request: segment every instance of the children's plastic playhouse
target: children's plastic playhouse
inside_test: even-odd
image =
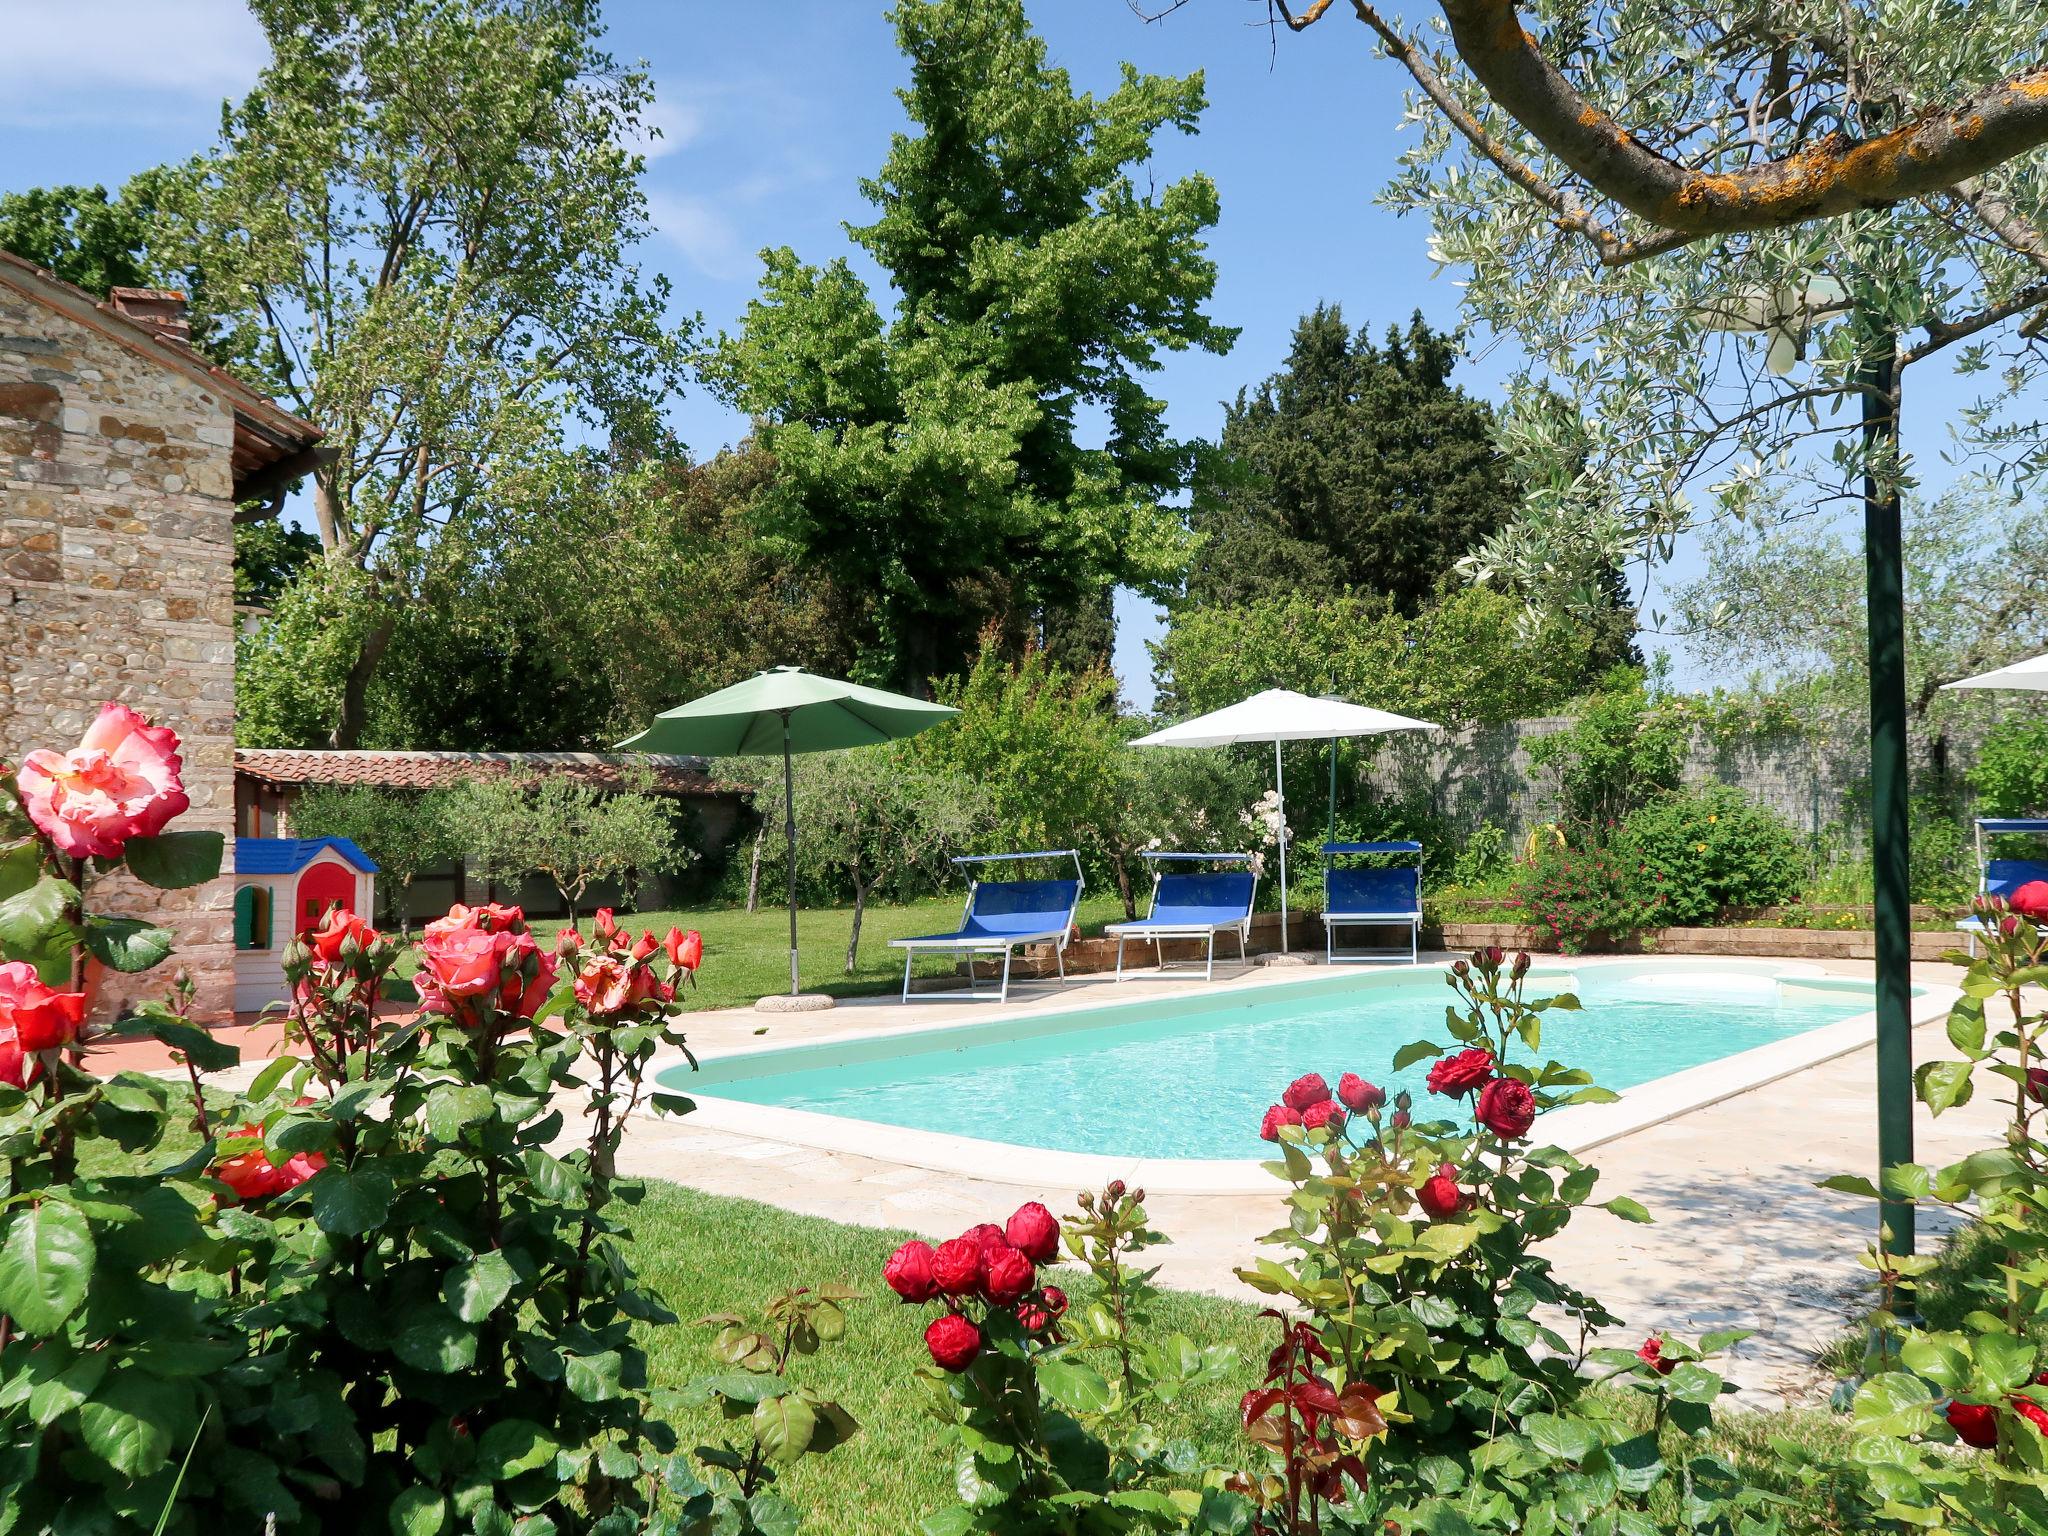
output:
[[[373,913],[375,864],[357,845],[345,838],[280,839],[243,837],[235,840],[234,1006],[237,1012],[253,1012],[289,997],[282,970],[282,951],[295,935],[317,925],[328,909],[338,903],[345,911],[369,916]]]

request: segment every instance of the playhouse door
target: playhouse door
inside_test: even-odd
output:
[[[328,909],[337,903],[347,912],[354,912],[355,876],[347,869],[333,862],[314,863],[304,870],[298,879],[294,929],[300,933],[317,926]]]

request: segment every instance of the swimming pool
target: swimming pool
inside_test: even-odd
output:
[[[1029,1015],[995,1015],[961,1024],[742,1053],[662,1073],[663,1087],[724,1100],[1018,1146],[1147,1159],[1248,1159],[1265,1151],[1255,1136],[1261,1113],[1296,1074],[1356,1071],[1393,1092],[1405,1086],[1422,1101],[1425,1062],[1394,1073],[1390,1063],[1399,1047],[1420,1037],[1445,1042],[1444,1007],[1453,998],[1439,967],[1321,975],[1311,980]],[[1870,1012],[1872,985],[1769,962],[1664,960],[1536,969],[1530,995],[1576,990],[1585,1010],[1545,1015],[1545,1055],[1591,1069],[1603,1085],[1622,1090]]]

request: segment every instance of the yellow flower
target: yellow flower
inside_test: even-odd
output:
[[[1710,824],[1716,823],[1718,820],[1718,814],[1710,814],[1709,819]]]
[[[1707,846],[1703,841],[1695,844],[1696,851],[1702,852],[1706,851]]]

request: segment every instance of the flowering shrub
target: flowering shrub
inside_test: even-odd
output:
[[[1612,1098],[1581,1070],[1540,1057],[1545,1031],[1576,999],[1524,997],[1527,955],[1510,962],[1495,948],[1450,969],[1449,1043],[1419,1042],[1396,1054],[1395,1068],[1430,1057],[1429,1091],[1445,1108],[1436,1119],[1347,1072],[1333,1094],[1317,1073],[1295,1080],[1267,1117],[1280,1159],[1265,1165],[1289,1185],[1289,1222],[1265,1241],[1288,1252],[1238,1271],[1248,1285],[1287,1301],[1306,1321],[1318,1350],[1292,1340],[1290,1370],[1313,1368],[1317,1385],[1289,1403],[1312,1411],[1288,1428],[1292,1444],[1315,1447],[1295,1476],[1279,1476],[1286,1500],[1264,1499],[1269,1531],[1368,1529],[1491,1531],[1649,1530],[1655,1500],[1678,1498],[1690,1530],[1740,1530],[1765,1501],[1701,1443],[1726,1384],[1702,1361],[1744,1335],[1712,1335],[1695,1347],[1664,1337],[1638,1351],[1594,1346],[1594,1335],[1618,1322],[1598,1301],[1560,1280],[1537,1249],[1591,1199],[1598,1173],[1563,1150],[1529,1141],[1540,1115],[1562,1106]],[[1657,1401],[1647,1431],[1595,1385],[1629,1386]],[[1246,1396],[1247,1421],[1279,1412],[1272,1382]],[[1601,1207],[1629,1221],[1649,1219],[1636,1202],[1617,1197]]]
[[[12,1198],[0,1211],[0,1470],[8,1529],[317,1530],[630,1532],[650,1527],[659,1488],[693,1476],[653,1407],[633,1325],[674,1321],[636,1282],[618,1239],[617,1211],[635,1192],[614,1174],[617,1144],[656,1050],[681,1046],[672,996],[694,959],[682,934],[666,945],[616,932],[598,952],[543,953],[516,908],[458,909],[431,926],[421,959],[422,1016],[395,1026],[377,1012],[398,948],[359,919],[335,912],[287,946],[288,1036],[305,1054],[273,1060],[241,1094],[205,1082],[237,1055],[186,1019],[192,989],[177,982],[137,1022],[175,1048],[189,1076],[185,1103],[167,1081],[127,1071],[104,1079],[83,1069],[81,979],[87,955],[119,970],[146,970],[169,953],[169,933],[88,909],[85,874],[117,863],[154,885],[193,885],[218,871],[221,837],[165,830],[185,804],[175,735],[111,705],[73,753],[33,753],[14,785],[25,826],[0,844],[0,1160]],[[572,1132],[558,1095],[586,1098]]]
[[[1517,873],[1514,898],[1526,920],[1565,954],[1581,953],[1596,940],[1622,941],[1667,921],[1666,887],[1661,876],[1621,837],[1605,845],[1546,849]]]
[[[1804,885],[1810,860],[1798,834],[1782,816],[1730,786],[1714,785],[1701,790],[1663,795],[1630,814],[1624,825],[1629,846],[1659,885],[1663,900],[1660,921],[1678,925],[1708,923],[1728,909],[1752,909],[1776,905],[1796,897]]]
[[[938,1411],[957,1437],[960,1504],[925,1521],[930,1536],[968,1533],[1179,1531],[1193,1518],[1201,1530],[1243,1529],[1222,1522],[1244,1502],[1219,1486],[1186,1487],[1195,1454],[1185,1445],[1164,1444],[1143,1422],[1149,1407],[1227,1371],[1235,1356],[1227,1346],[1201,1349],[1181,1335],[1148,1346],[1132,1331],[1148,1314],[1150,1271],[1132,1272],[1125,1260],[1161,1238],[1146,1227],[1141,1192],[1126,1190],[1118,1180],[1098,1195],[1081,1195],[1082,1213],[1063,1225],[1036,1201],[1019,1208],[1002,1228],[985,1223],[935,1247],[919,1240],[903,1244],[884,1265],[884,1281],[908,1305],[938,1304],[924,1331],[933,1381],[943,1386]],[[1059,1255],[1063,1237],[1068,1254],[1089,1264],[1102,1294],[1075,1314],[1062,1288],[1045,1282],[1039,1268]],[[1108,1378],[1085,1359],[1093,1351],[1113,1354],[1118,1369]]]
[[[1853,1402],[1856,1450],[1843,1469],[1868,1490],[1874,1517],[1918,1528],[2010,1534],[2048,1530],[2048,1054],[2043,1051],[2048,1015],[2030,1008],[2028,988],[2048,984],[2048,883],[2037,882],[2014,893],[2010,901],[1980,900],[1975,909],[1988,928],[1981,958],[1953,957],[1968,969],[1946,1030],[1959,1059],[1922,1063],[1915,1075],[1917,1097],[1936,1115],[1973,1098],[1980,1075],[1993,1077],[2012,1107],[2002,1142],[1940,1169],[1908,1164],[1884,1171],[1884,1194],[1911,1207],[1930,1202],[1976,1220],[1998,1246],[1999,1303],[1971,1310],[1959,1329],[1936,1331],[1917,1325],[1902,1297],[1933,1261],[1871,1252],[1884,1301],[1874,1316],[1875,1343]],[[1829,1187],[1874,1197],[1880,1192],[1866,1179],[1844,1176],[1826,1181]]]

